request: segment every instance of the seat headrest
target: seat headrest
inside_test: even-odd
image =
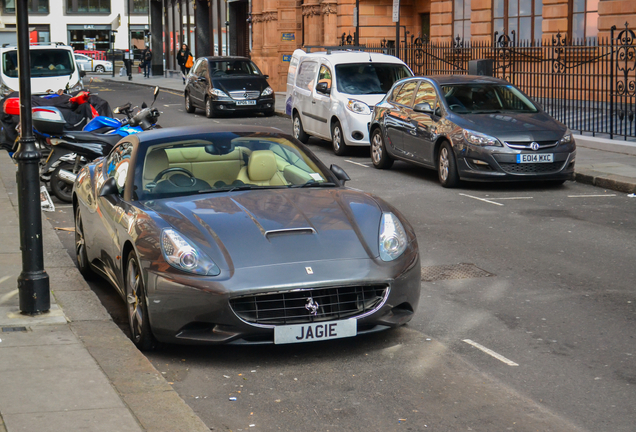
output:
[[[256,150],[258,151],[253,151],[250,157],[247,169],[248,176],[251,180],[258,181],[266,181],[271,179],[278,170],[275,155],[272,150]]]
[[[147,154],[144,169],[144,180],[154,180],[157,174],[166,169],[169,168],[169,162],[168,157],[164,149],[156,149]]]

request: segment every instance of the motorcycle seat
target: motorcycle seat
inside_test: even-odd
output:
[[[74,131],[66,133],[63,139],[74,142],[81,143],[103,143],[108,144],[113,146],[122,139],[122,136],[117,134],[103,134],[91,132],[81,131]]]

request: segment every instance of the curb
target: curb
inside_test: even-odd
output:
[[[575,181],[581,183],[625,193],[636,193],[636,184],[634,179],[619,176],[600,173],[588,172],[575,172]]]
[[[210,428],[198,417],[152,364],[134,345],[115,323],[97,296],[90,288],[65,250],[54,229],[43,212],[42,227],[45,268],[50,278],[51,293],[69,321],[68,326],[93,358],[112,386],[121,400],[144,430],[148,432],[178,431],[189,432],[209,432]],[[5,151],[0,151],[0,179],[11,194],[9,198],[12,206],[17,212],[17,186],[15,182],[15,174],[16,166]],[[0,432],[6,432],[2,421],[0,418]]]

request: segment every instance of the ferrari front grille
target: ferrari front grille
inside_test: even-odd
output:
[[[297,324],[353,318],[373,312],[383,305],[390,290],[386,285],[376,286],[354,286],[323,288],[262,294],[238,297],[230,300],[230,304],[235,314],[248,323],[264,325],[274,325]]]

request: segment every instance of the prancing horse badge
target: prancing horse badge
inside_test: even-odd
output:
[[[313,273],[313,271],[311,267],[305,267],[305,269],[307,273],[307,274],[312,275]]]

